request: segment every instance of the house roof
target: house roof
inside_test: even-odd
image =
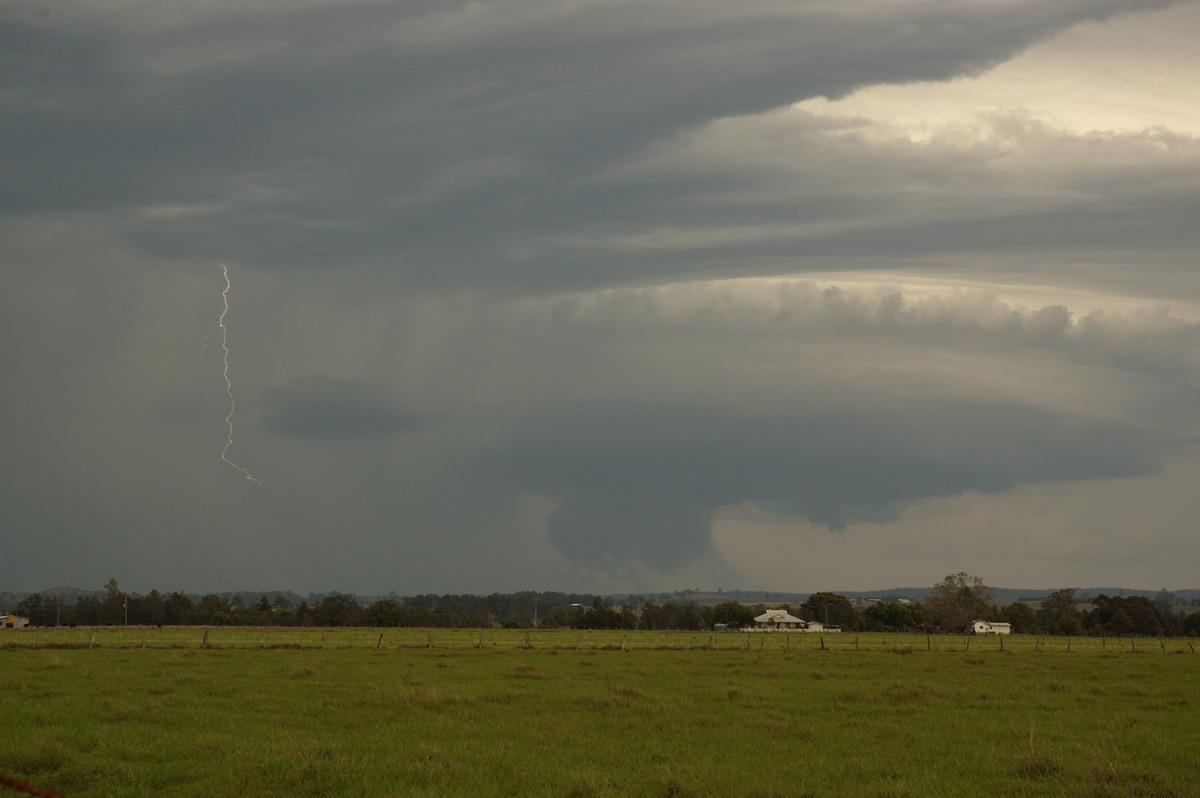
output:
[[[789,623],[804,624],[804,621],[781,609],[771,609],[753,619],[758,623]]]

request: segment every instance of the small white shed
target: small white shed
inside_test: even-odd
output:
[[[968,627],[967,631],[971,634],[1011,634],[1011,625],[1007,622],[999,622],[980,620],[974,620]]]

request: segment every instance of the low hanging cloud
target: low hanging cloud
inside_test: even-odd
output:
[[[542,410],[535,395],[503,422],[511,440],[490,463],[519,479],[519,488],[557,501],[547,525],[558,551],[581,566],[619,569],[639,562],[665,569],[707,551],[711,518],[720,508],[750,503],[838,530],[856,522],[892,522],[914,501],[975,491],[1000,492],[1021,484],[1148,475],[1164,460],[1196,443],[1199,326],[1153,310],[1137,316],[1097,311],[1076,318],[1062,305],[1022,310],[981,291],[908,300],[900,289],[845,289],[804,280],[712,283],[586,293],[547,302],[534,314],[548,324],[534,351],[554,340],[570,348],[579,368],[599,370],[608,390]],[[589,347],[586,333],[601,331],[603,343]]]

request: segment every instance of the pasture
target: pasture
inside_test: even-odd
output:
[[[1185,640],[1121,639],[1067,638],[965,638],[953,636],[534,631],[492,630],[183,628],[8,630],[0,637],[0,771],[67,796],[203,796],[241,794],[292,796],[935,796],[966,795],[1200,796],[1200,660]]]

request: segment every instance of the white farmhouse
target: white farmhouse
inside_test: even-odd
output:
[[[763,630],[804,630],[806,623],[801,619],[794,616],[782,609],[771,609],[754,618],[758,629]]]
[[[1000,622],[980,620],[975,620],[968,626],[967,631],[970,634],[1011,634],[1011,625],[1006,622]]]

